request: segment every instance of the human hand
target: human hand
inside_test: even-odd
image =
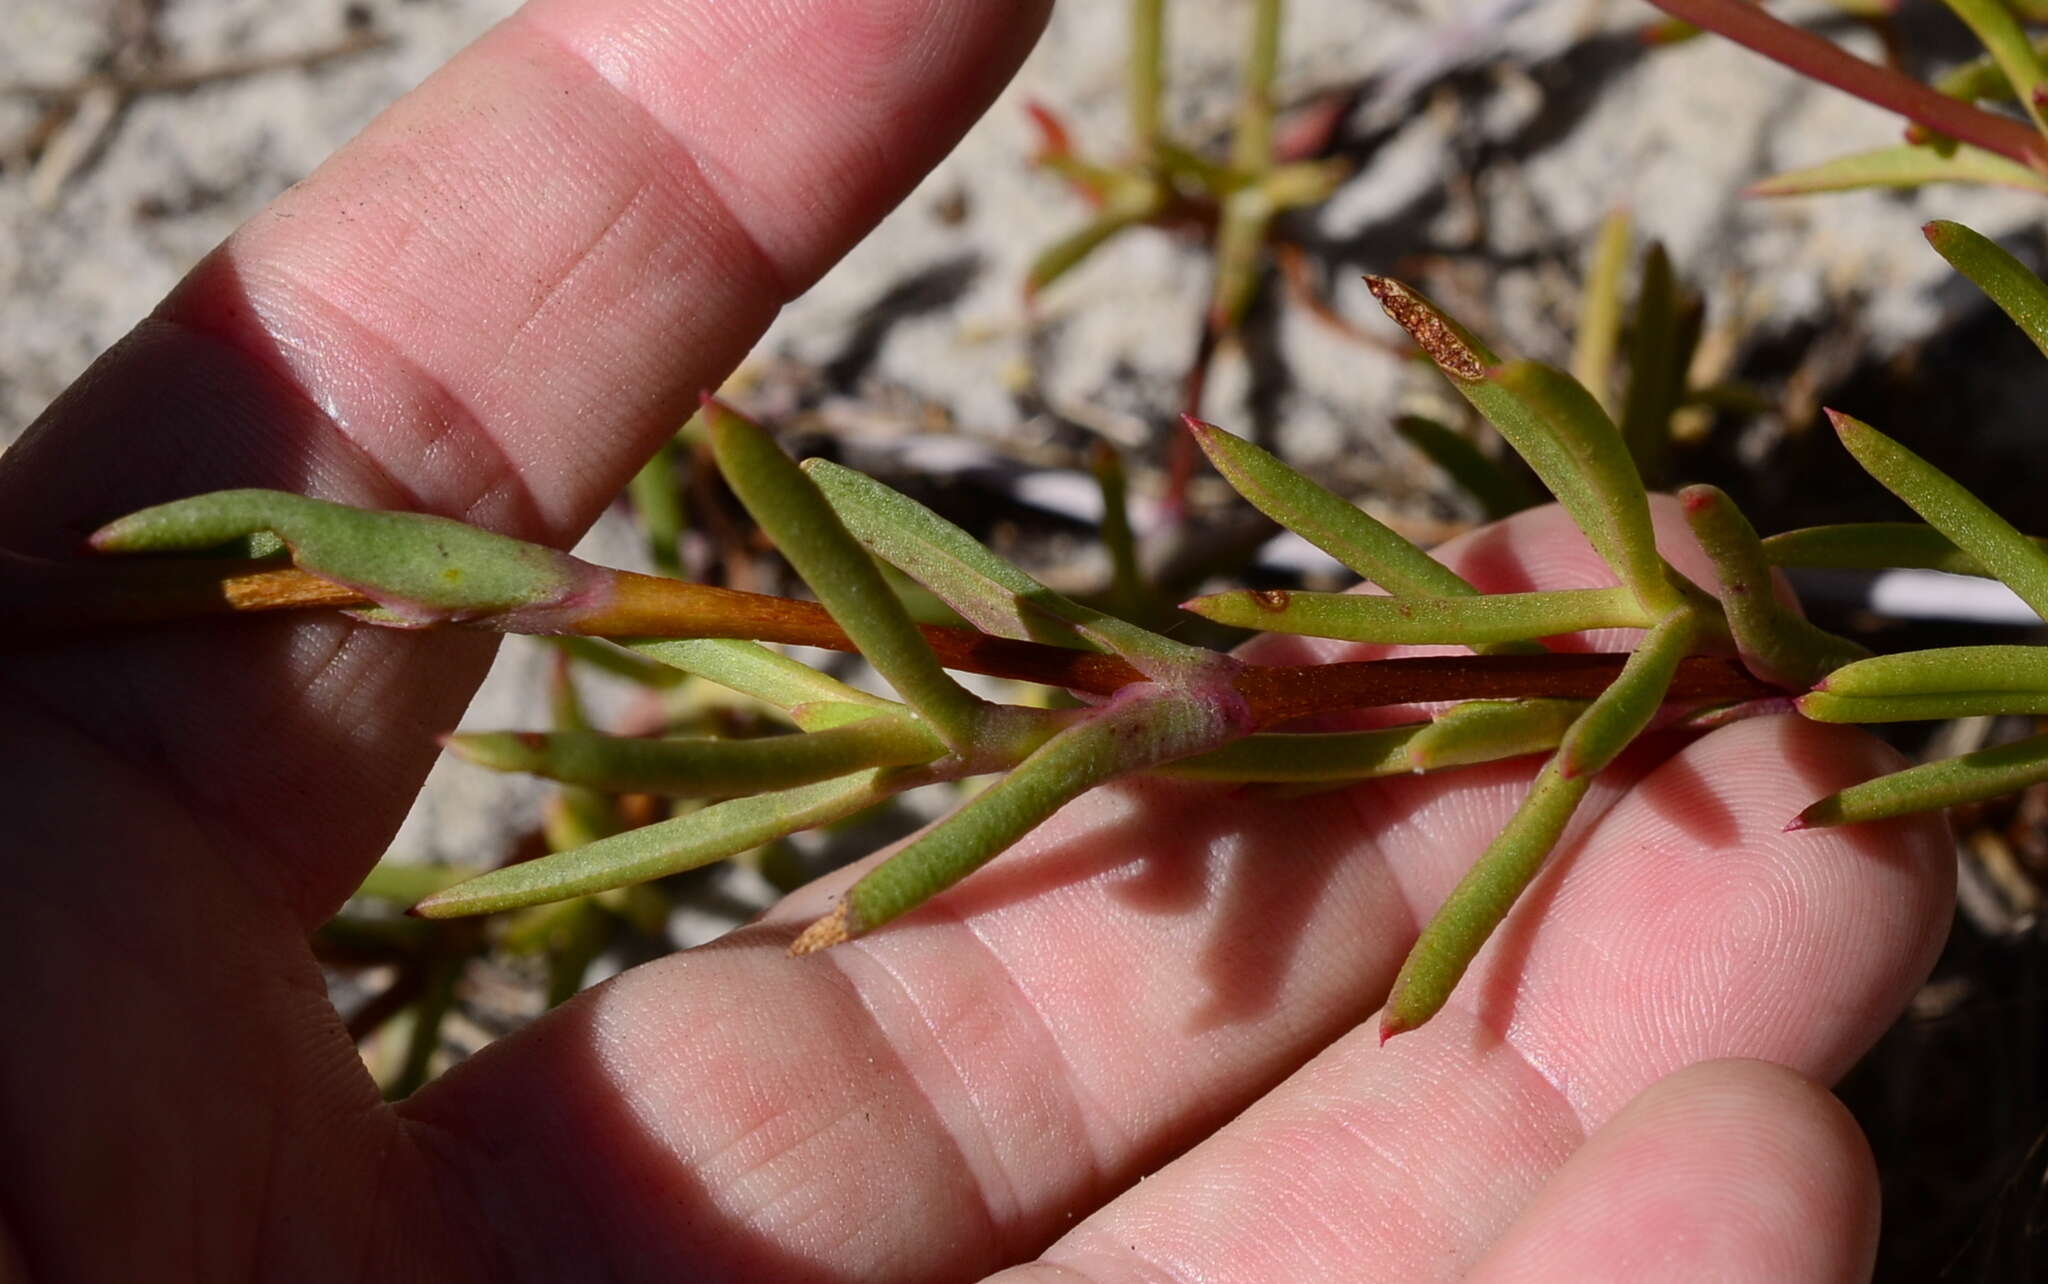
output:
[[[1033,1257],[1045,1277],[1432,1278],[1487,1264],[1565,1278],[1852,1278],[1868,1251],[1875,1187],[1851,1124],[1818,1088],[1870,1043],[1926,968],[1946,920],[1950,858],[1933,822],[1780,835],[1804,802],[1878,769],[1884,751],[1853,731],[1769,718],[1631,755],[1594,789],[1580,827],[1439,1019],[1381,1049],[1367,1027],[1418,921],[1509,811],[1528,768],[1509,763],[1294,800],[1156,781],[1103,789],[917,917],[808,961],[781,951],[849,870],[719,944],[633,971],[496,1046],[400,1107],[381,1104],[336,1018],[305,942],[379,853],[490,655],[490,639],[456,633],[401,636],[329,619],[198,624],[11,660],[0,682],[11,852],[0,1098],[0,1242],[34,1278],[961,1278]],[[540,1],[439,75],[210,258],[0,462],[0,547],[61,557],[108,517],[218,486],[273,485],[374,506],[425,509],[554,543],[570,540],[769,319],[916,179],[991,96],[1043,19],[1041,4]],[[1491,589],[1585,582],[1599,573],[1552,512],[1469,538],[1458,564]]]

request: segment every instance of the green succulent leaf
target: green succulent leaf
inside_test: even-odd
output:
[[[867,767],[904,766],[930,762],[945,753],[945,746],[926,728],[908,716],[873,715],[832,729],[751,739],[655,739],[613,736],[589,731],[568,731],[545,734],[503,732],[458,734],[449,738],[449,748],[467,761],[498,771],[521,772],[608,793],[650,793],[676,797],[714,798],[765,792],[836,778]]]
[[[1316,733],[1260,733],[1162,768],[1162,774],[1189,779],[1244,783],[1305,783],[1340,782],[1407,773],[1414,770],[1408,750],[1418,734],[1430,726],[1426,721],[1367,731]]]
[[[1828,411],[1841,441],[1866,471],[2015,592],[2032,610],[2048,619],[2048,555],[1965,488],[1892,439],[1848,415]]]
[[[1441,1010],[1481,948],[1546,861],[1590,785],[1592,776],[1564,777],[1554,759],[1543,767],[1524,802],[1427,924],[1400,969],[1381,1019],[1381,1041],[1420,1027]]]
[[[1590,394],[1563,372],[1532,362],[1502,363],[1489,349],[1422,295],[1388,278],[1368,277],[1368,285],[1389,316],[1403,327],[1475,408],[1497,428],[1569,512],[1596,549],[1651,614],[1662,614],[1686,600],[1655,548],[1646,491],[1620,434]]]
[[[1114,174],[1111,179],[1103,208],[1085,223],[1044,250],[1028,268],[1025,279],[1026,297],[1034,296],[1074,269],[1099,247],[1120,232],[1158,217],[1166,209],[1170,194],[1164,186],[1148,179],[1140,181],[1127,174]]]
[[[792,946],[793,953],[809,953],[868,932],[914,909],[975,871],[1084,791],[1113,778],[1214,749],[1245,734],[1250,726],[1242,711],[1217,700],[1186,696],[1155,687],[1117,700],[1077,720],[1049,738],[1006,775],[853,884],[838,908],[805,931]]]
[[[1744,665],[1761,679],[1791,687],[1807,687],[1835,668],[1868,655],[1868,650],[1820,629],[1778,601],[1770,567],[1762,545],[1746,518],[1725,493],[1712,486],[1691,486],[1679,494],[1687,519],[1702,547],[1714,563],[1721,586],[1721,604]]]
[[[1690,609],[1682,609],[1667,616],[1647,632],[1614,681],[1569,727],[1556,755],[1561,770],[1566,776],[1592,775],[1603,769],[1651,723],[1670,687],[1679,664],[1700,633],[1700,617]]]
[[[1945,149],[1929,143],[1893,146],[1836,158],[1818,165],[1780,173],[1749,186],[1748,195],[1767,197],[1799,195],[1873,188],[1910,189],[1933,183],[1954,182],[2003,186],[2048,194],[2048,176],[2000,155],[1962,143]]]
[[[1827,676],[1816,689],[1843,696],[1862,697],[1958,694],[1984,692],[2027,692],[2048,694],[2048,648],[2017,645],[1976,645],[1922,650],[1872,657],[1841,667]]]
[[[1940,220],[1927,224],[1923,231],[1932,246],[2011,318],[2043,354],[2048,356],[2048,286],[2007,251],[1986,237],[1958,223]]]
[[[676,819],[628,831],[581,848],[498,869],[432,895],[414,906],[414,913],[427,918],[457,917],[526,907],[628,886],[714,863],[793,832],[829,824],[872,806],[920,779],[913,774],[890,769],[872,769],[843,778],[717,803]]]
[[[353,895],[359,897],[409,905],[422,898],[486,872],[479,867],[435,862],[431,863],[396,860],[387,856],[374,866]]]
[[[1539,467],[1539,472],[1622,581],[1649,612],[1662,614],[1683,601],[1656,546],[1647,493],[1625,441],[1591,395],[1563,372],[1535,362],[1515,362],[1490,372],[1489,378],[1532,415],[1562,451],[1564,465],[1575,473],[1574,483],[1564,491]]]
[[[1408,754],[1412,771],[1423,772],[1468,765],[1554,749],[1589,707],[1586,701],[1547,699],[1521,700],[1478,700],[1463,702],[1440,715],[1409,742]]]
[[[861,474],[823,460],[811,460],[805,469],[853,535],[887,562],[902,569],[983,630],[1001,635],[1118,654],[1154,678],[1214,672],[1233,663],[1224,656],[1174,641],[1129,622],[1071,601],[995,555],[964,531],[917,502]]]
[[[1191,416],[1183,416],[1183,423],[1207,457],[1233,488],[1259,511],[1330,555],[1354,573],[1403,598],[1471,597],[1478,591],[1467,581],[1373,517],[1249,441]]]
[[[1799,697],[1794,704],[1802,715],[1817,722],[1862,723],[1941,720],[1979,716],[2048,714],[2048,692],[2018,691],[1983,691],[1887,696],[1844,696],[1828,690],[1816,690]]]
[[[683,673],[693,675],[778,708],[789,709],[814,702],[841,702],[885,710],[901,709],[901,704],[863,692],[758,643],[737,639],[714,638],[706,639],[637,639],[626,644],[630,649]]]
[[[1111,596],[1115,613],[1124,618],[1141,619],[1152,616],[1156,604],[1142,572],[1128,504],[1128,479],[1120,453],[1105,441],[1098,441],[1089,453],[1090,470],[1097,482],[1104,507],[1099,532],[1112,566]]]
[[[686,523],[678,465],[680,455],[675,438],[663,443],[629,483],[628,495],[645,538],[648,556],[658,574],[681,579],[680,543]]]
[[[1614,362],[1622,330],[1623,314],[1622,280],[1631,240],[1631,218],[1624,208],[1607,214],[1600,225],[1580,301],[1578,321],[1570,367],[1573,377],[1593,394],[1610,414],[1618,411]]]
[[[863,547],[849,534],[821,492],[763,429],[718,402],[706,400],[705,413],[719,467],[734,492],[868,661],[955,749],[971,745],[986,705],[949,677]]]
[[[1381,1024],[1382,1040],[1417,1027],[1439,1012],[1474,958],[1548,858],[1596,774],[1649,724],[1697,630],[1697,621],[1688,609],[1673,613],[1650,631],[1612,684],[1571,723],[1554,755],[1538,774],[1525,801],[1423,929],[1396,978]]]
[[[216,492],[149,508],[112,522],[91,536],[94,548],[106,553],[198,552],[266,531],[284,540],[299,568],[371,597],[385,612],[377,621],[413,626],[514,616],[544,633],[546,619],[568,608],[596,603],[610,574],[553,550],[431,515],[366,510],[276,491],[245,489]]]
[[[1456,705],[1433,720],[1358,732],[1256,734],[1213,751],[1163,767],[1163,774],[1185,778],[1250,783],[1332,783],[1430,771],[1552,750],[1586,704],[1581,701],[1537,699],[1533,700],[1475,700]]]
[[[1229,334],[1237,328],[1251,304],[1263,279],[1264,251],[1270,226],[1276,209],[1263,183],[1236,188],[1224,197],[1214,244],[1215,275],[1209,310],[1209,325],[1215,334]]]
[[[1972,803],[2019,791],[2048,780],[2048,735],[2037,736],[1896,772],[1844,789],[1809,806],[1787,829],[1862,823]]]
[[[675,687],[687,681],[689,675],[676,668],[637,654],[628,648],[607,639],[566,635],[547,639],[552,646],[573,660],[638,685],[659,689]]]
[[[1828,569],[1864,569],[1913,568],[1994,579],[1993,573],[1934,527],[1916,523],[1856,523],[1803,528],[1764,538],[1764,553],[1774,566]],[[2035,537],[2028,541],[2043,557],[2048,557],[2048,541]]]
[[[1630,374],[1620,425],[1621,436],[1642,477],[1657,485],[1664,484],[1671,470],[1671,417],[1685,397],[1688,370],[1699,335],[1700,311],[1696,299],[1681,290],[1662,244],[1652,243],[1645,255],[1637,303],[1628,343]]]
[[[1627,588],[1608,588],[1504,594],[1457,598],[1391,598],[1358,594],[1273,590],[1233,590],[1184,602],[1183,609],[1221,624],[1279,633],[1324,637],[1356,642],[1395,644],[1466,644],[1523,641],[1592,629],[1648,627],[1653,621]]]

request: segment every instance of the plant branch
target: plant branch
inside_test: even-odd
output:
[[[373,605],[368,598],[308,573],[266,562],[152,560],[130,565],[20,563],[44,569],[39,577],[8,576],[8,598],[28,608],[9,613],[19,624],[6,637],[15,646],[96,628],[216,614],[313,608],[358,608]],[[1233,681],[1262,727],[1320,713],[1401,704],[1480,699],[1553,698],[1590,700],[1606,688],[1626,657],[1616,654],[1536,654],[1405,658],[1291,666],[1246,665]],[[853,652],[855,646],[828,613],[815,603],[617,571],[608,603],[567,621],[566,630],[576,635],[615,638],[708,635]],[[926,625],[919,629],[945,667],[1103,696],[1147,679],[1136,667],[1115,656],[999,637],[964,628]],[[1725,657],[1693,656],[1682,662],[1670,694],[1673,700],[1722,702],[1783,695]],[[494,627],[487,618],[472,627]]]
[[[1966,104],[1887,68],[1863,61],[1823,38],[1778,19],[1748,0],[1649,0],[1652,4],[1680,19],[1742,45],[1806,77],[1818,80],[1947,136],[2039,169],[2048,169],[2048,151],[2041,136],[2024,123]]]

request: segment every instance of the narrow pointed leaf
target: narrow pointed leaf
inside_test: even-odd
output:
[[[884,559],[919,581],[986,632],[1115,653],[1156,679],[1177,673],[1207,673],[1233,665],[1228,657],[1171,640],[1140,626],[1071,601],[994,554],[966,532],[910,498],[856,472],[821,460],[812,460],[805,467],[852,534]]]
[[[1699,308],[1681,292],[1664,247],[1653,241],[1644,257],[1641,282],[1628,342],[1629,382],[1619,425],[1620,434],[1641,476],[1654,485],[1664,485],[1670,473],[1670,420],[1683,398],[1687,371],[1698,336]]]
[[[1111,704],[1075,722],[1046,741],[1006,775],[856,882],[836,909],[806,930],[791,947],[794,954],[810,953],[858,936],[913,910],[985,864],[1081,793],[1114,777],[1214,749],[1249,730],[1241,708],[1232,710],[1213,700],[1152,693]]]
[[[682,672],[693,675],[782,709],[819,701],[864,704],[879,710],[902,708],[898,703],[861,691],[757,643],[738,639],[713,638],[709,639],[650,639],[627,642],[628,648]]]
[[[1631,236],[1631,218],[1625,209],[1616,209],[1602,220],[1580,300],[1578,321],[1570,367],[1573,377],[1593,394],[1610,413],[1618,412],[1614,363],[1623,320],[1622,278],[1626,267]]]
[[[871,716],[839,728],[750,739],[656,739],[612,736],[589,731],[548,733],[462,733],[450,738],[449,748],[467,761],[499,771],[522,772],[610,793],[650,793],[674,797],[714,798],[766,792],[843,776],[864,768],[920,764],[942,756],[946,746],[913,719],[900,716]]]
[[[1258,734],[1203,755],[1179,761],[1162,769],[1163,774],[1194,779],[1273,783],[1329,783],[1423,772],[1503,759],[1553,749],[1586,704],[1580,700],[1472,700],[1452,707],[1434,720],[1360,732]]]
[[[547,799],[543,813],[543,835],[550,851],[561,851],[595,842],[618,831],[620,824],[615,801],[602,792],[567,784]],[[568,655],[558,652],[550,682],[550,700],[553,729],[558,733],[591,734],[591,726],[575,682]]]
[[[1933,695],[1982,692],[2027,692],[2048,695],[2048,647],[2011,645],[1980,645],[1930,649],[1873,657],[1842,667],[1827,676],[1816,689],[1837,695],[1855,697]]]
[[[1329,554],[1354,573],[1403,598],[1471,596],[1478,591],[1467,581],[1376,519],[1251,442],[1189,415],[1182,421],[1210,461],[1237,492],[1261,512]]]
[[[1576,719],[1565,735],[1557,754],[1558,767],[1567,776],[1593,775],[1606,767],[1651,723],[1670,688],[1680,662],[1700,633],[1699,620],[1691,610],[1675,611],[1648,631],[1611,685]]]
[[[1396,418],[1394,429],[1477,501],[1488,520],[1498,520],[1542,502],[1541,497],[1519,476],[1508,472],[1462,435],[1435,421],[1413,415]]]
[[[2048,780],[2048,734],[1913,767],[1852,786],[1808,806],[1789,828],[1819,827],[1867,822],[1977,802],[2023,790]]]
[[[277,491],[247,489],[215,492],[146,509],[108,524],[92,536],[92,545],[101,552],[144,553],[204,550],[260,532],[271,532],[287,543],[299,568],[372,597],[394,622],[415,625],[480,619],[521,610],[531,615],[601,595],[610,573],[553,550],[431,515],[364,510]]]
[[[1550,699],[1504,701],[1480,700],[1464,702],[1444,712],[1409,742],[1408,753],[1411,769],[1421,773],[1554,749],[1586,710],[1588,702]]]
[[[1769,563],[1752,526],[1725,493],[1712,486],[1691,486],[1680,495],[1688,522],[1716,569],[1721,587],[1721,603],[1738,651],[1746,667],[1762,679],[1790,687],[1806,687],[1838,667],[1869,655],[1867,649],[1820,629],[1778,601]]]
[[[599,638],[572,636],[560,636],[547,639],[550,645],[574,660],[639,685],[660,689],[674,687],[687,681],[689,674],[679,669],[643,656],[615,642]]]
[[[1242,187],[1225,197],[1214,243],[1215,274],[1208,314],[1208,325],[1217,336],[1234,332],[1249,309],[1263,279],[1264,248],[1275,208],[1263,184]]]
[[[1421,1026],[1440,1011],[1484,944],[1546,861],[1591,783],[1592,776],[1564,777],[1553,760],[1540,771],[1527,798],[1424,928],[1397,975],[1381,1021],[1381,1041]]]
[[[1553,757],[1538,774],[1525,801],[1423,929],[1396,978],[1381,1024],[1382,1040],[1417,1027],[1439,1012],[1474,958],[1549,857],[1594,776],[1650,723],[1697,628],[1689,611],[1676,612],[1651,630],[1614,682],[1574,721]]]
[[[486,871],[476,866],[439,863],[422,863],[385,857],[375,865],[355,892],[355,896],[409,905],[424,897],[477,876]]]
[[[922,585],[979,630],[1001,636],[1099,652],[1107,648],[1085,636],[1052,605],[1059,596],[985,547],[963,530],[907,496],[864,475],[816,457],[802,466],[852,535],[882,559]]]
[[[1927,224],[1923,231],[1932,246],[2011,318],[2044,355],[2048,355],[2048,286],[2011,254],[1986,237],[1958,223],[1940,220]]]
[[[1591,629],[1647,627],[1653,622],[1627,588],[1610,588],[1491,595],[1462,598],[1392,598],[1343,593],[1273,590],[1233,590],[1184,602],[1183,609],[1224,625],[1358,642],[1397,644],[1472,644],[1532,640]]]
[[[1141,224],[1159,215],[1165,207],[1165,193],[1154,184],[1147,183],[1142,191],[1132,191],[1124,181],[1113,188],[1102,211],[1075,230],[1045,249],[1028,268],[1025,279],[1026,297],[1039,293],[1076,267],[1105,242],[1127,228]]]
[[[624,832],[590,846],[499,869],[426,898],[412,912],[427,918],[447,918],[526,907],[649,881],[722,860],[790,833],[831,823],[885,799],[916,778],[900,771],[877,769],[830,781],[718,803],[676,819]]]
[[[2048,619],[2048,555],[1967,490],[1908,449],[1853,417],[1829,410],[1830,417],[1844,445],[1866,471],[2015,592],[2034,611]]]
[[[1682,600],[1656,553],[1648,515],[1647,496],[1618,432],[1589,394],[1561,372],[1528,361],[1505,365],[1469,332],[1420,294],[1389,278],[1367,277],[1369,287],[1390,317],[1404,328],[1467,400],[1502,433],[1573,517],[1601,555],[1652,612],[1666,611]]]
[[[1090,470],[1097,482],[1104,507],[1099,532],[1112,566],[1111,597],[1116,615],[1137,621],[1154,617],[1157,605],[1141,570],[1136,540],[1130,518],[1127,475],[1121,454],[1106,441],[1098,441],[1089,452]]]
[[[644,537],[649,558],[657,573],[674,578],[682,578],[680,543],[686,522],[678,464],[679,453],[675,439],[663,443],[629,483],[628,494]]]
[[[1856,523],[1803,528],[1764,538],[1763,551],[1774,566],[1828,569],[1925,569],[1993,579],[1993,573],[1935,528],[1918,523]],[[2043,556],[2048,558],[2048,541],[2034,536],[2027,541]]]
[[[838,701],[814,701],[792,705],[785,712],[800,729],[806,732],[824,731],[890,715],[882,714],[872,705]],[[914,721],[914,717],[902,706],[894,706],[902,719]]]
[[[1888,696],[1844,696],[1828,690],[1815,690],[1800,697],[1793,703],[1800,714],[1815,721],[1847,723],[1942,720],[1965,717],[2007,715],[2048,716],[2048,692],[2028,691],[1976,691]]]
[[[1996,185],[2048,194],[2048,176],[1997,154],[1959,143],[1946,152],[1930,144],[1893,146],[1836,158],[1823,163],[1774,175],[1749,186],[1747,195],[1765,197],[1786,196],[1874,188],[1909,189],[1932,183],[1953,182]]]
[[[1419,722],[1362,732],[1256,734],[1209,752],[1162,767],[1162,774],[1180,778],[1251,783],[1335,782],[1412,772],[1410,744],[1431,723]]]
[[[861,545],[848,533],[820,491],[762,428],[713,400],[704,407],[721,473],[746,507],[868,661],[955,749],[970,743],[985,705],[948,675]]]
[[[1589,393],[1561,371],[1535,362],[1516,362],[1490,372],[1489,378],[1533,413],[1562,447],[1579,480],[1566,506],[1621,580],[1636,594],[1646,610],[1660,613],[1674,608],[1681,600],[1655,544],[1647,494],[1626,442]]]

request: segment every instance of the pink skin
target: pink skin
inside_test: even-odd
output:
[[[1815,1089],[1867,1047],[1925,970],[1948,916],[1949,860],[1935,821],[1780,836],[1778,826],[1814,798],[1890,763],[1857,731],[1769,717],[1643,747],[1596,784],[1577,834],[1438,1021],[1379,1050],[1366,1029],[1418,922],[1512,807],[1530,766],[1513,763],[1302,798],[1160,782],[1101,789],[939,902],[851,946],[793,961],[783,948],[860,870],[844,871],[722,944],[635,970],[501,1044],[399,1109],[380,1104],[326,1000],[304,939],[375,859],[492,649],[488,637],[395,634],[329,621],[208,622],[11,661],[1,678],[9,924],[1,934],[0,1249],[35,1279],[961,1279],[1039,1256],[1049,1277],[1431,1278],[1478,1263],[1490,1244],[1692,1246],[1781,1279],[1782,1227],[1737,1217],[1719,1242],[1670,1237],[1689,1207],[1769,1206],[1771,1191],[1805,1191],[1812,1278],[1851,1277],[1867,1251],[1875,1198],[1858,1141]],[[774,313],[908,187],[994,93],[1042,20],[1041,6],[938,0],[538,0],[417,92],[208,260],[0,463],[0,543],[55,556],[117,514],[207,488],[259,484],[464,517],[523,537],[568,541]],[[1492,590],[1609,582],[1552,510],[1470,537],[1448,556]],[[1754,1129],[1710,1127],[1712,1103],[1748,1086]],[[1732,1055],[1778,1063],[1761,1089],[1700,1064]],[[1644,1195],[1602,1217],[1602,1182]]]

